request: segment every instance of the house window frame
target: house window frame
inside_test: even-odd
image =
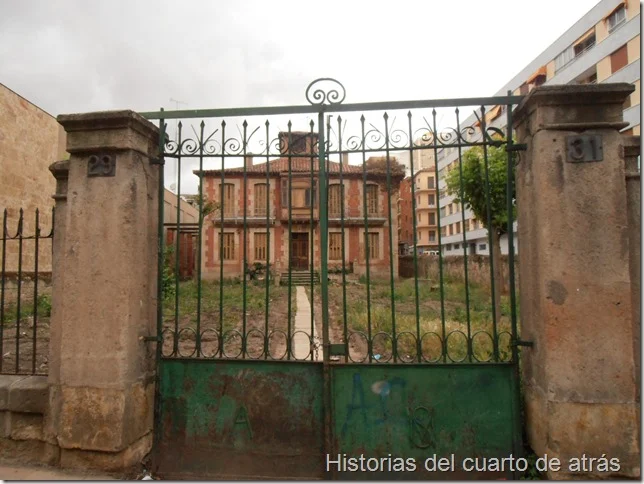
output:
[[[380,259],[380,237],[379,239],[380,234],[377,232],[368,232],[369,242],[369,260],[376,260]]]
[[[329,232],[329,249],[328,256],[329,260],[338,261],[342,261],[342,254],[343,232]]]
[[[254,216],[259,217],[268,215],[269,208],[266,204],[266,196],[269,189],[269,185],[265,182],[260,183],[255,183],[253,192],[254,198]],[[262,193],[261,187],[263,187],[265,191]],[[260,192],[258,195],[258,191]]]
[[[343,200],[343,194],[344,184],[337,182],[329,185],[328,198],[328,216],[332,218],[339,217],[343,214],[343,208],[342,204]],[[337,207],[334,206],[334,201],[337,202]],[[398,208],[400,212],[400,203]],[[333,193],[337,191],[337,194]],[[333,209],[337,208],[337,210]]]
[[[619,71],[625,67],[629,65],[627,44],[623,44],[623,45],[611,53],[609,57],[611,66],[611,75]],[[618,59],[617,54],[619,53],[621,57],[625,58],[625,62],[617,67],[614,65],[616,64],[615,59]]]
[[[622,5],[619,7],[606,18],[606,22],[607,30],[609,34],[613,33],[614,31],[626,22],[626,9],[624,5]],[[622,18],[616,21],[612,20],[616,18],[620,13]]]
[[[222,243],[222,251],[221,256],[223,261],[232,261],[236,260],[235,257],[236,250],[235,241],[235,232],[223,232]]]
[[[378,215],[379,203],[379,185],[372,183],[366,184],[365,190],[367,191],[366,195],[367,203],[367,215]]]
[[[268,239],[267,232],[263,231],[261,232],[254,232],[253,240],[254,246],[254,261],[266,261],[267,251],[267,243]],[[258,242],[258,238],[263,238],[263,241]]]
[[[223,190],[223,213],[224,217],[234,217],[236,213],[236,204],[235,183],[219,183],[220,190]]]

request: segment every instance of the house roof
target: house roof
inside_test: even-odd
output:
[[[311,157],[291,157],[291,173],[311,173]],[[282,157],[268,162],[268,168],[269,174],[275,174],[288,173],[289,167],[289,157]],[[267,168],[266,163],[257,163],[246,166],[246,174],[266,174]],[[342,163],[342,174],[362,174],[363,170],[361,165],[351,165]],[[340,173],[340,168],[341,164],[337,162],[329,161],[327,167],[328,173]],[[244,174],[244,167],[233,167],[224,169],[224,173],[229,174]],[[216,169],[214,170],[203,170],[202,174],[206,176],[213,175],[220,175],[222,170]],[[318,172],[318,158],[314,157],[313,172]],[[201,173],[198,169],[193,172],[198,175]]]

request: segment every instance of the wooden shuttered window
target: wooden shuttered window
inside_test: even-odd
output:
[[[367,210],[369,215],[374,215],[378,214],[378,185],[367,185],[366,189],[367,191]]]
[[[341,194],[342,186],[343,185],[335,184],[329,186],[328,204],[330,217],[340,217],[342,210],[342,198]]]
[[[223,260],[235,260],[235,233],[223,233],[223,242],[222,246],[223,250]]]
[[[342,233],[339,232],[335,233],[329,233],[329,260],[341,260],[342,256]]]
[[[267,253],[267,234],[264,232],[255,232],[254,235],[254,259],[257,261],[266,261]]]
[[[368,251],[369,259],[371,260],[380,258],[379,235],[378,233],[368,233]]]
[[[267,199],[266,201],[267,193],[267,185],[264,183],[260,184],[255,184],[254,189],[254,216],[266,216],[267,212]]]
[[[229,217],[235,215],[235,188],[234,184],[227,183],[223,185],[223,211],[224,215]]]

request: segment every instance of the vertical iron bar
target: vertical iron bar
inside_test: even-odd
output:
[[[464,195],[462,157],[462,151],[461,144],[465,143],[461,133],[460,124],[459,109],[456,108],[457,135],[459,143],[458,147],[459,175],[459,194],[461,209],[461,218],[463,238],[464,272],[465,295],[467,328],[467,355],[470,362],[472,359],[472,351],[471,328],[470,305],[468,273],[467,256],[467,244],[465,224],[465,204],[463,200]]]
[[[521,408],[521,403],[522,399],[521,395],[520,376],[519,347],[515,344],[518,339],[518,331],[517,324],[514,262],[514,235],[513,224],[514,165],[514,158],[512,148],[514,143],[512,130],[513,126],[512,111],[512,105],[507,105],[507,145],[506,147],[508,156],[507,161],[507,200],[508,222],[508,253],[509,275],[509,284],[511,308],[512,352],[512,359],[514,367],[514,378],[513,382],[514,398],[514,406],[513,404],[515,435],[513,441],[515,445],[513,450],[515,454],[523,455],[523,448],[521,444],[522,423]],[[512,93],[509,89],[508,93],[509,97]]]
[[[348,347],[347,337],[348,333],[347,308],[346,285],[346,256],[345,233],[345,190],[343,176],[344,163],[342,149],[342,120],[341,116],[338,116],[338,150],[339,156],[340,200],[341,234],[341,247],[342,269],[342,289],[343,311],[343,343]],[[348,362],[348,350],[345,354],[345,362]]]
[[[512,148],[514,143],[513,139],[512,126],[513,121],[512,116],[512,105],[507,105],[507,127],[508,131],[507,138],[508,159],[507,174],[507,200],[508,222],[508,252],[509,274],[509,283],[511,310],[512,339],[514,343],[518,339],[516,298],[514,261],[515,257],[514,250],[513,209],[514,205],[513,201],[514,187],[514,158]],[[513,362],[518,365],[519,350],[517,345],[513,343]],[[508,95],[511,96],[511,91],[508,91]]]
[[[268,333],[269,323],[269,304],[270,300],[269,296],[270,274],[270,191],[270,168],[269,164],[270,152],[269,121],[267,120],[265,124],[266,132],[266,210],[266,259],[265,282],[265,307],[264,342],[264,358],[268,359],[269,347]]]
[[[180,195],[181,173],[181,161],[182,139],[182,122],[179,120],[177,135],[177,185],[176,204],[175,245],[174,243],[175,257],[175,324],[174,353],[176,357],[178,352],[179,332],[179,310],[180,288],[179,284],[180,262],[179,256],[180,252],[180,208],[181,200]]]
[[[387,194],[388,222],[389,221],[388,233],[389,245],[390,284],[391,317],[392,323],[392,350],[394,363],[397,362],[397,338],[396,323],[395,300],[394,272],[393,253],[393,240],[392,217],[391,196],[392,192],[391,181],[391,165],[389,139],[388,114],[385,111],[384,117],[385,131],[386,172]]]
[[[418,269],[417,246],[418,242],[417,237],[417,222],[416,213],[417,207],[416,203],[415,186],[414,159],[414,152],[413,148],[414,144],[412,125],[412,113],[408,110],[408,124],[410,145],[409,149],[410,159],[411,190],[412,212],[413,238],[414,254],[413,252],[414,270],[415,311],[416,323],[416,342],[417,358],[418,362],[422,362],[422,351],[420,329],[419,287],[418,284]]]
[[[436,195],[438,202],[437,221],[439,229],[438,232],[439,254],[439,274],[440,296],[441,318],[442,344],[442,357],[444,363],[447,359],[446,326],[445,321],[444,290],[443,259],[442,231],[440,209],[440,183],[438,165],[438,152],[439,134],[437,130],[436,115],[436,110],[432,109],[432,116],[433,137],[434,145],[434,167],[436,182]]]
[[[155,352],[156,360],[153,435],[154,443],[158,445],[159,440],[161,433],[158,428],[160,423],[160,381],[162,354],[164,341],[163,334],[163,321],[164,281],[165,255],[164,244],[165,246],[164,207],[165,204],[164,199],[165,194],[164,177],[164,173],[165,165],[164,161],[165,129],[166,126],[163,117],[159,121],[158,155],[159,159],[158,171],[158,189],[157,194],[158,198],[157,235],[157,294],[156,335],[158,339]],[[54,216],[52,216],[52,232],[54,227]]]
[[[5,208],[3,212],[3,221],[2,244],[2,263],[0,279],[1,283],[0,288],[0,360],[0,373],[3,369],[4,353],[4,334],[5,312],[5,299],[6,277],[6,247],[8,227],[7,226],[7,209]]]
[[[317,191],[314,191],[314,181],[313,177],[315,156],[314,149],[314,123],[312,119],[310,122],[310,150],[311,182],[310,196],[311,214],[310,257],[311,261],[310,282],[310,291],[311,295],[310,300],[310,314],[311,312],[310,326],[311,360],[315,360],[314,349],[314,335],[315,331],[314,324],[314,279],[313,275],[314,269],[314,234],[313,225],[314,221],[313,216],[313,207],[317,202]],[[318,187],[321,186],[318,176]],[[319,219],[319,204],[318,206],[318,221]]]
[[[200,126],[199,157],[199,223],[197,261],[197,317],[196,340],[196,357],[202,356],[201,343],[201,314],[202,292],[202,242],[204,201],[203,186],[204,179],[203,174],[204,133],[205,123],[202,119]]]
[[[34,266],[34,285],[33,308],[32,348],[32,374],[36,374],[37,335],[38,317],[38,285],[39,269],[38,265],[39,249],[40,228],[39,225],[39,209],[36,207],[35,216],[35,233]]]
[[[495,234],[493,235],[490,190],[488,160],[488,145],[486,129],[485,106],[481,106],[481,125],[483,144],[485,183],[486,211],[488,238],[488,242],[490,266],[491,292],[492,310],[493,334],[494,338],[493,345],[495,355],[495,361],[499,361],[498,346],[497,321],[496,306],[496,283],[494,273],[494,253],[493,246]]]
[[[291,360],[291,348],[292,344],[291,329],[292,307],[292,267],[293,255],[292,251],[293,247],[292,236],[292,130],[292,124],[289,119],[288,126],[288,132],[287,136],[288,140],[287,158],[288,162],[288,182],[287,186],[288,190],[287,196],[288,208],[288,255],[288,289],[287,293],[288,298],[287,315],[287,359]]]
[[[319,206],[320,230],[321,248],[320,246],[321,260],[321,297],[323,328],[323,358],[325,362],[329,362],[329,344],[328,295],[328,221],[327,201],[328,177],[326,167],[326,151],[324,129],[324,113],[320,112],[318,116],[319,144],[319,195],[320,201]]]
[[[319,209],[320,231],[321,295],[321,303],[323,338],[323,377],[324,393],[323,397],[324,413],[324,449],[328,456],[333,452],[332,411],[332,383],[330,363],[330,351],[328,305],[328,201],[328,173],[326,167],[326,150],[324,126],[324,106],[318,114],[318,131],[319,135],[318,144],[319,168]]]
[[[309,194],[310,215],[309,238],[309,246],[310,270],[309,274],[310,280],[310,313],[311,331],[310,338],[311,358],[313,358],[313,346],[312,348],[313,338],[314,312],[314,226],[314,209],[316,194],[314,176],[314,157],[312,153],[310,160],[310,187]],[[313,137],[311,137],[310,143],[313,144]],[[313,126],[311,126],[311,134],[313,131]]]
[[[220,216],[219,239],[219,258],[220,266],[219,289],[219,351],[220,357],[223,356],[224,344],[223,317],[223,298],[224,276],[223,266],[224,262],[224,213],[227,208],[224,204],[225,177],[224,173],[225,169],[225,159],[226,141],[225,134],[226,122],[222,119],[221,156],[221,169],[220,192]]]
[[[19,243],[18,260],[17,298],[16,325],[16,358],[15,373],[19,373],[20,363],[20,331],[21,309],[22,271],[23,239],[23,227],[24,213],[21,207],[19,215],[18,234],[17,234]]]
[[[247,337],[247,286],[247,275],[248,271],[247,248],[248,231],[247,220],[247,204],[248,200],[247,185],[247,122],[245,119],[243,123],[243,143],[242,147],[243,157],[243,187],[242,191],[243,201],[243,263],[242,286],[242,358],[246,359]]]
[[[366,158],[366,144],[365,121],[364,115],[361,115],[361,140],[363,187],[363,206],[364,228],[365,265],[365,269],[367,290],[367,340],[369,362],[371,363],[373,358],[371,315],[370,282],[370,250],[369,243],[368,220],[367,185]],[[349,345],[347,340],[347,354]]]

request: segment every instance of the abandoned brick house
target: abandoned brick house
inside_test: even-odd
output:
[[[249,266],[258,263],[265,264],[268,255],[273,270],[282,275],[289,270],[289,253],[291,271],[320,270],[319,169],[316,151],[317,135],[305,132],[291,132],[289,145],[289,134],[282,131],[279,135],[281,158],[268,161],[268,187],[266,162],[254,164],[251,155],[244,158],[246,177],[246,196],[243,196],[244,166],[225,168],[223,175],[223,204],[221,195],[222,173],[221,169],[194,171],[202,178],[206,197],[221,206],[204,220],[204,232],[202,278],[207,279],[219,279],[222,262],[224,278],[241,276],[243,269],[243,244],[246,243],[246,259]],[[387,196],[391,197],[391,208],[395,210],[401,176],[390,176],[391,191],[388,195],[386,175],[382,171],[383,158],[370,158],[365,165],[379,164],[380,170],[367,169],[365,185],[362,165],[350,165],[345,157],[342,163],[328,161],[329,184],[328,197],[328,268],[339,268],[342,264],[342,241],[344,236],[345,267],[357,274],[364,274],[368,260],[371,274],[385,276],[390,272],[389,217]],[[393,273],[398,274],[397,238],[397,219],[394,211],[392,218]],[[363,185],[366,191],[368,238],[368,259],[365,253],[365,227]],[[289,158],[291,175],[291,236],[289,241],[289,223],[288,189]],[[243,224],[244,210],[246,210],[246,233]],[[344,221],[344,234],[342,230],[342,210]],[[390,164],[397,163],[391,157]],[[340,196],[344,189],[344,201]],[[342,186],[340,175],[342,169]]]

